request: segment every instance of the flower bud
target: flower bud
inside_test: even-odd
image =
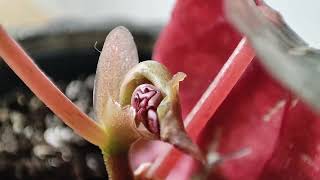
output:
[[[149,133],[151,133],[153,138],[162,140],[171,144],[183,151],[192,155],[198,159],[202,159],[200,150],[191,140],[186,134],[182,120],[180,103],[178,94],[179,88],[179,82],[183,80],[186,75],[180,72],[172,76],[166,68],[161,64],[155,61],[143,61],[132,68],[126,75],[120,87],[119,101],[122,106],[133,106],[136,110],[136,114],[135,118],[137,123],[143,122],[142,123]]]

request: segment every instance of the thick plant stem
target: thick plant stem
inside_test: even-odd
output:
[[[109,179],[112,180],[133,180],[134,178],[134,176],[132,170],[130,166],[128,155],[128,151],[121,151],[121,153],[112,154],[112,155],[109,154],[103,151],[102,150],[103,154],[104,160],[108,175]]]
[[[255,52],[249,44],[248,40],[244,37],[240,42],[237,47],[231,55],[215,78],[204,93],[200,99],[188,115],[185,120],[186,129],[188,133],[193,140],[196,140],[201,131],[231,91],[247,68],[255,56]]]
[[[246,38],[243,38],[237,47],[222,68],[214,80],[209,86],[198,102],[192,110],[188,115],[185,121],[186,129],[191,138],[195,141],[202,130],[224,100],[228,95],[237,82],[245,71],[255,56],[254,51],[249,44]],[[181,158],[182,154],[181,152],[171,147],[162,157],[158,158],[151,168],[147,175],[150,177],[156,177],[161,179],[165,179],[178,161]]]
[[[96,145],[100,146],[104,146],[106,143],[106,138],[104,130],[97,123],[92,120],[78,108],[55,86],[48,78],[37,66],[33,61],[23,50],[14,39],[10,37],[0,25],[0,56],[29,88],[33,91],[34,94],[42,101],[60,118],[79,135],[86,139],[88,141]]]

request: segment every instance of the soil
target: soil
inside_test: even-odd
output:
[[[106,179],[107,175],[100,150],[96,147],[75,134],[36,97],[31,92],[25,88],[17,88],[1,95],[0,104],[0,175],[1,179],[31,179],[35,180],[40,179],[52,180],[61,179],[75,179],[79,180],[94,179]],[[78,107],[91,116],[93,116],[92,101],[92,95],[94,75],[80,76],[78,78],[68,82],[64,81],[56,82],[59,87]]]

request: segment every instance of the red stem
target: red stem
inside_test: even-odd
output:
[[[245,71],[255,56],[255,52],[254,51],[249,44],[246,38],[243,38],[240,42],[237,47],[222,68],[213,81],[210,85],[192,110],[188,115],[185,120],[187,132],[192,139],[196,140],[201,131],[209,120],[213,115],[221,104],[231,91],[232,89]]]
[[[246,38],[243,38],[227,61],[222,68],[214,80],[209,86],[198,102],[192,110],[188,115],[185,121],[186,129],[191,138],[195,141],[202,130],[224,100],[228,95],[237,82],[245,71],[255,56],[254,51],[249,44]],[[183,154],[179,151],[171,147],[162,157],[157,159],[153,165],[148,173],[148,175],[162,179],[165,179]]]
[[[105,134],[103,129],[97,123],[90,119],[87,115],[82,112],[57,88],[37,66],[33,61],[23,50],[14,39],[9,36],[4,29],[0,26],[0,55],[9,66],[38,97],[58,116],[69,126],[78,134],[93,144],[101,146],[106,143]]]

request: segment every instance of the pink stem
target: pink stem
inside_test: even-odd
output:
[[[60,118],[78,134],[90,142],[96,145],[100,146],[106,143],[105,134],[102,128],[97,123],[90,119],[87,115],[82,112],[57,88],[37,66],[33,61],[24,51],[13,38],[10,37],[2,27],[0,24],[0,55],[9,66],[38,97]]]
[[[254,51],[249,44],[246,38],[243,38],[237,47],[222,68],[214,80],[209,86],[198,102],[192,110],[188,115],[185,121],[186,129],[191,138],[195,141],[202,130],[224,100],[228,95],[237,82],[245,71],[255,56],[255,52]],[[171,147],[161,158],[157,159],[153,165],[148,173],[148,175],[162,179],[165,179],[183,154],[179,151]]]
[[[188,115],[185,120],[187,132],[192,139],[196,140],[201,131],[228,95],[241,77],[255,56],[255,52],[254,51],[249,44],[246,38],[243,38],[240,42],[237,47],[217,75],[214,80],[210,85],[192,110]]]

